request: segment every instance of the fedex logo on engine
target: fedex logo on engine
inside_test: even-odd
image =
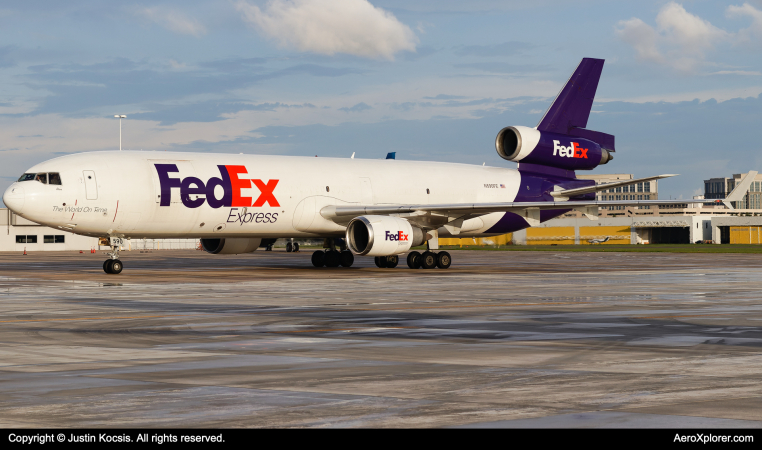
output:
[[[205,183],[197,177],[173,178],[169,174],[179,172],[176,164],[155,164],[160,184],[160,206],[170,206],[171,200],[172,188],[179,188],[181,201],[187,208],[196,208],[208,202],[209,206],[216,209],[222,207],[263,207],[266,203],[273,208],[280,206],[273,192],[279,180],[269,180],[265,183],[260,179],[248,179],[241,176],[248,174],[245,166],[233,165],[218,165],[220,177],[212,177]],[[260,196],[252,202],[252,197],[242,197],[241,189],[251,188],[253,184],[260,192]],[[217,198],[214,191],[217,186],[222,186],[222,198]],[[198,198],[199,194],[205,197]],[[191,199],[192,194],[195,198]]]
[[[402,230],[397,232],[398,233],[391,233],[388,231],[386,231],[385,238],[389,241],[408,241],[409,239],[409,234],[403,234]]]
[[[560,141],[554,139],[554,147],[553,154],[554,156],[558,154],[559,156],[564,157],[582,158],[586,159],[588,158],[587,153],[588,149],[580,147],[578,143],[572,141],[570,146],[564,146],[560,145]]]

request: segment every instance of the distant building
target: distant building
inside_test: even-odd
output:
[[[728,178],[711,178],[708,180],[704,180],[705,192],[704,197],[707,199],[724,199],[740,182],[748,173],[736,174]],[[740,202],[731,202],[734,208],[741,209],[762,209],[762,174],[758,174],[755,178],[746,194]]]
[[[654,200],[658,199],[658,180],[653,180],[626,186],[621,186],[596,193],[596,200],[603,201],[630,200]],[[598,174],[594,175],[577,175],[578,179],[594,180],[597,185],[609,183],[624,180],[630,180],[634,179],[633,174]],[[621,206],[612,206],[599,208],[613,211],[629,209],[651,209],[647,206],[637,208]]]

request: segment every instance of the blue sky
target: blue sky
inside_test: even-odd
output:
[[[660,184],[661,198],[689,198],[703,190],[702,179],[761,168],[762,148],[756,131],[762,122],[762,1],[647,1],[635,2],[573,1],[327,0],[107,2],[72,0],[66,2],[5,0],[0,7],[0,183],[2,190],[31,165],[62,154],[118,148],[118,123],[113,114],[127,114],[123,127],[123,148],[132,149],[302,155],[379,158],[395,150],[399,159],[435,160],[516,167],[496,155],[493,138],[504,125],[534,126],[582,57],[605,58],[606,63],[588,128],[615,134],[618,148],[614,160],[594,173],[683,174]]]

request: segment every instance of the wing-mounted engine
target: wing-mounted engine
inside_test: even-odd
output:
[[[350,250],[358,255],[381,256],[389,256],[407,252],[411,247],[420,245],[425,242],[426,234],[419,228],[414,226],[405,219],[390,216],[374,215],[366,215],[352,219],[346,229],[346,241]]]
[[[201,244],[204,251],[213,254],[237,254],[254,252],[261,244],[262,239],[258,238],[223,238],[219,239],[201,239]]]
[[[523,126],[512,126],[501,129],[496,138],[496,151],[503,158],[510,161],[536,164],[570,170],[590,170],[613,159],[613,155],[598,143],[586,138],[543,131]]]

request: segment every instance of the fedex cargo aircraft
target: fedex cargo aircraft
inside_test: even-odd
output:
[[[83,235],[107,239],[112,249],[103,266],[105,273],[118,274],[124,268],[118,252],[124,239],[157,238],[200,238],[204,250],[212,254],[237,254],[250,252],[279,238],[324,238],[328,248],[314,253],[311,262],[318,267],[352,266],[355,255],[374,256],[378,267],[395,267],[403,253],[410,268],[449,268],[452,256],[438,249],[438,237],[486,237],[522,230],[575,209],[596,220],[598,206],[666,204],[671,201],[595,201],[595,191],[671,176],[664,175],[599,185],[575,177],[576,170],[589,170],[613,160],[614,136],[586,129],[604,60],[584,58],[536,127],[511,126],[498,131],[495,147],[500,158],[519,163],[517,169],[434,162],[247,155],[121,151],[90,152],[63,156],[33,166],[6,190],[2,200],[16,214],[43,225]],[[422,253],[410,249],[425,243],[427,250]]]

